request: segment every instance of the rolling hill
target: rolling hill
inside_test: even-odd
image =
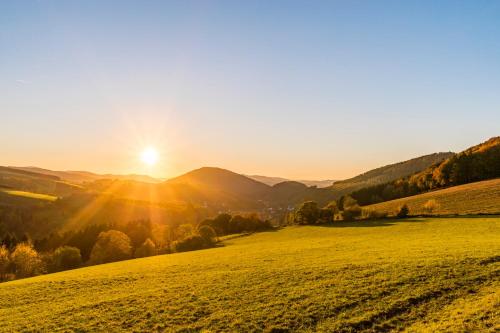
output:
[[[437,205],[432,214],[437,215],[457,214],[458,215],[481,214],[500,214],[500,179],[489,180],[460,185],[412,196],[370,205],[363,207],[366,208],[388,212],[394,215],[403,204],[407,204],[410,210],[410,215],[414,215],[431,214],[424,209],[425,203],[430,200],[435,200]]]
[[[179,184],[192,187],[198,190],[211,189],[210,195],[218,194],[217,197],[224,198],[226,207],[231,207],[239,200],[245,200],[246,205],[253,199],[258,199],[258,204],[253,204],[252,207],[271,207],[282,209],[288,206],[294,206],[308,200],[316,201],[321,205],[325,204],[357,189],[375,184],[379,184],[417,173],[454,155],[453,153],[435,153],[375,169],[347,180],[339,181],[328,187],[318,188],[308,186],[298,181],[285,181],[269,186],[248,177],[221,168],[202,168],[165,182],[166,185]],[[203,195],[208,201],[209,195]]]
[[[75,173],[69,172],[83,185],[75,185],[61,178],[69,175],[38,168],[26,170],[16,168],[0,167],[0,187],[3,191],[0,197],[0,220],[10,232],[21,234],[27,232],[34,236],[53,231],[84,227],[90,223],[101,223],[105,221],[117,221],[124,224],[132,219],[151,219],[155,224],[178,223],[185,221],[199,222],[208,216],[213,216],[220,212],[243,213],[257,212],[261,214],[262,218],[280,221],[293,208],[305,201],[312,200],[322,206],[351,190],[410,173],[414,177],[457,157],[451,153],[437,153],[372,170],[348,180],[337,182],[332,187],[322,188],[311,187],[295,181],[286,181],[270,186],[243,175],[220,168],[208,167],[197,169],[175,178],[160,183],[144,182],[127,179],[96,179],[92,181],[85,181],[79,176],[94,177],[94,174],[82,172]],[[491,140],[488,145],[475,149],[474,154],[491,151]],[[466,209],[465,212],[482,212],[484,206],[477,206],[476,209]],[[65,199],[52,201],[41,199],[54,197]],[[484,212],[492,212],[491,207],[485,205]]]
[[[100,193],[106,193],[121,198],[132,200],[141,200],[159,204],[173,203],[177,204],[186,203],[197,206],[209,207],[216,210],[255,210],[265,206],[261,199],[270,191],[271,187],[246,177],[224,169],[206,167],[192,171],[180,176],[158,184],[124,180],[99,180],[87,185],[88,189]]]
[[[237,196],[241,196],[251,198],[256,198],[260,197],[269,191],[270,187],[260,182],[228,170],[214,167],[205,167],[188,172],[178,177],[167,180],[164,184],[166,185],[179,184],[189,185],[198,189],[205,189],[209,188],[211,191],[222,192]]]
[[[191,171],[183,175],[158,183],[156,179],[133,175],[128,176],[102,175],[81,171],[54,171],[35,167],[15,168],[3,168],[24,177],[26,181],[14,183],[3,181],[0,168],[0,185],[9,186],[13,189],[60,196],[69,194],[82,189],[67,182],[84,184],[85,189],[93,192],[110,194],[122,199],[149,201],[155,203],[187,203],[209,207],[217,210],[248,211],[269,209],[283,209],[297,205],[306,200],[313,200],[322,205],[358,188],[381,182],[385,180],[416,172],[444,158],[452,153],[440,153],[426,156],[372,170],[348,180],[336,182],[332,186],[319,188],[294,181],[283,181],[271,186],[246,176],[224,169],[213,167],[205,167]],[[42,188],[30,184],[29,175],[36,178],[40,177],[48,179],[44,183],[50,182],[53,186]],[[72,190],[63,193],[55,188],[54,183]],[[278,179],[256,176],[263,181],[270,180],[278,181]]]
[[[0,166],[0,188],[38,193],[52,195],[60,197],[69,195],[81,191],[82,187],[63,181],[60,177],[53,175],[49,175],[25,170],[21,170],[13,168]]]
[[[108,174],[98,174],[86,171],[57,171],[36,167],[9,167],[9,168],[31,172],[39,174],[55,176],[62,180],[72,183],[79,184],[91,182],[98,180],[105,179],[131,180],[141,182],[158,183],[164,181],[147,175],[130,174],[126,175]]]
[[[397,331],[418,332],[492,332],[500,327],[498,312],[500,221],[498,217],[468,218],[410,219],[403,221],[382,221],[341,223],[328,227],[317,226],[290,227],[274,232],[261,233],[225,241],[224,247],[112,263],[8,282],[0,284],[0,332],[38,331],[55,332],[75,331],[128,332],[381,332]]]

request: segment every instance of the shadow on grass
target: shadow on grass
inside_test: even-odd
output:
[[[401,219],[395,218],[389,218],[378,220],[369,220],[347,221],[338,221],[327,224],[316,225],[322,227],[336,228],[349,227],[382,227],[391,226],[400,223],[421,223],[425,222],[429,219],[439,219],[443,218],[448,219],[458,218],[460,219],[465,218],[472,219],[481,218],[479,219],[490,218],[499,218],[500,215],[494,214],[478,214],[474,215],[446,215],[424,216],[414,216],[406,218]]]
[[[407,218],[403,219],[394,219],[372,220],[346,221],[337,221],[332,223],[326,224],[318,225],[316,226],[323,227],[333,228],[352,227],[385,227],[394,225],[400,223],[420,223],[425,222],[420,218]]]
[[[423,216],[421,217],[428,218],[468,218],[472,219],[479,218],[483,219],[486,218],[499,218],[500,216],[500,214],[496,214],[482,213],[484,214],[478,213],[480,214],[466,215],[443,215],[427,216]]]
[[[260,233],[263,233],[276,232],[282,229],[282,227],[274,227],[269,229],[258,231],[252,232],[248,232],[236,234],[232,234],[219,237],[219,240],[217,244],[219,244],[228,241],[244,237],[246,237]]]

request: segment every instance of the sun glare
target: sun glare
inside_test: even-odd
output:
[[[141,161],[145,164],[149,166],[152,166],[156,164],[158,160],[158,154],[157,150],[152,147],[147,147],[149,148],[144,149],[141,154],[140,157]]]

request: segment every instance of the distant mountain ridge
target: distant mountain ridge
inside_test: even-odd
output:
[[[319,188],[322,188],[330,186],[336,181],[330,179],[324,180],[293,180],[280,177],[274,177],[258,175],[245,175],[248,177],[268,185],[273,186],[282,182],[295,181],[304,184],[308,186],[315,186]]]
[[[63,180],[74,183],[80,184],[86,182],[90,182],[101,179],[110,179],[133,180],[137,181],[155,183],[159,183],[163,181],[162,179],[158,179],[147,175],[133,174],[124,175],[112,174],[99,174],[86,171],[58,171],[46,169],[43,168],[30,166],[31,167],[23,167],[9,166],[9,168],[42,174],[55,176]]]
[[[81,191],[80,187],[76,185],[62,181],[62,179],[57,176],[48,174],[44,174],[26,170],[16,169],[16,168],[0,166],[0,188],[4,188],[11,189],[34,192],[44,194],[48,194],[58,196],[64,196]]]
[[[420,186],[452,186],[465,182],[476,181],[482,177],[500,177],[500,138],[496,137],[458,154],[448,153],[436,153],[375,169],[347,180],[336,182],[328,188],[319,188],[294,181],[283,181],[271,186],[237,173],[217,167],[203,167],[162,182],[139,182],[135,177],[99,178],[94,180],[95,174],[82,171],[61,172],[32,167],[26,168],[0,167],[0,224],[19,235],[27,232],[31,235],[45,235],[51,232],[72,230],[94,224],[114,222],[123,223],[143,219],[148,219],[159,225],[171,223],[180,224],[190,221],[194,223],[223,212],[235,214],[258,213],[264,218],[279,221],[298,205],[305,201],[314,200],[321,206],[346,194],[353,196],[362,205],[372,203],[372,199],[379,195],[378,201],[389,200],[406,195],[406,190]],[[13,193],[21,191],[57,196],[57,201],[39,200],[36,195],[20,196]],[[392,194],[388,199],[384,198],[385,193]],[[390,180],[375,186],[368,185]]]
[[[86,190],[111,194],[117,197],[132,200],[149,201],[159,203],[187,203],[210,207],[217,210],[238,210],[246,211],[268,209],[283,209],[299,204],[304,201],[313,200],[321,204],[325,204],[357,189],[389,181],[421,171],[433,164],[441,161],[453,153],[436,153],[375,169],[347,180],[339,181],[328,187],[309,186],[299,181],[281,180],[285,178],[258,176],[260,180],[272,180],[272,186],[250,177],[217,167],[203,167],[161,182],[157,179],[148,176],[136,175],[100,175],[83,171],[56,171],[33,167],[12,167],[7,169],[19,173],[25,173],[47,177],[54,177],[50,185],[46,181],[36,180],[36,186],[27,186],[31,180],[20,180],[9,185],[20,186],[25,190],[61,196],[75,191],[71,184],[76,184],[83,187],[79,191]],[[65,191],[55,190],[64,185]]]

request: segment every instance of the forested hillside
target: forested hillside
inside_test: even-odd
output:
[[[494,137],[481,144],[472,147],[448,158],[441,163],[435,164],[416,174],[387,183],[361,189],[352,193],[351,196],[355,199],[362,205],[367,205],[409,196],[436,189],[500,177],[500,137]]]
[[[329,188],[310,187],[298,182],[289,181],[270,186],[233,172],[218,168],[201,168],[159,184],[119,179],[100,179],[80,185],[68,183],[57,176],[4,167],[0,168],[0,232],[15,234],[18,238],[26,234],[35,239],[52,233],[85,228],[90,225],[112,223],[125,224],[134,220],[148,219],[155,225],[170,225],[177,226],[183,223],[195,224],[223,212],[238,214],[258,213],[261,218],[280,223],[290,211],[306,201],[313,201],[322,207],[334,200],[338,200],[346,190],[378,182],[421,169],[425,170],[395,181],[358,190],[351,194],[361,206],[398,198],[440,188],[477,180],[499,177],[499,154],[500,138],[496,137],[456,155],[449,153],[438,153],[379,168],[345,181],[339,182]]]
[[[60,178],[53,175],[49,175],[7,167],[0,166],[0,190],[5,189],[10,189],[34,192],[44,194],[59,196],[64,196],[79,192],[83,189],[81,187],[64,181]]]
[[[452,152],[442,152],[419,157],[409,160],[389,165],[374,169],[349,179],[335,182],[332,186],[328,187],[339,196],[350,193],[358,189],[385,183],[404,177],[414,174],[421,171],[454,155]]]

